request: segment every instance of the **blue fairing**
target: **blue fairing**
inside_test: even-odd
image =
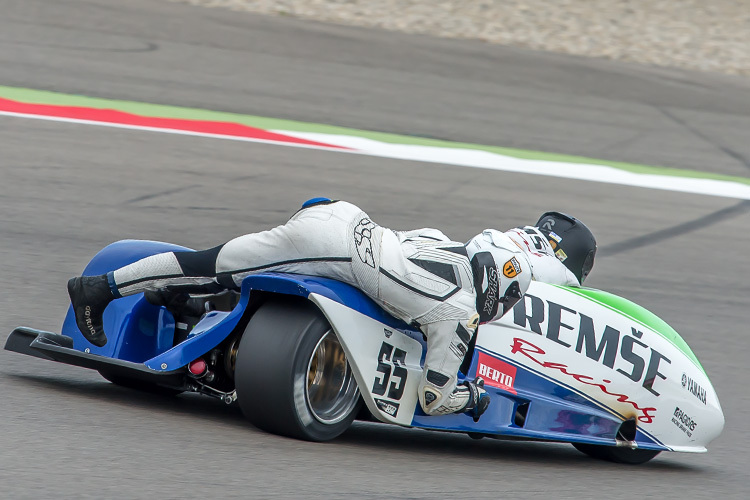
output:
[[[72,307],[69,308],[62,327],[62,333],[73,339],[75,349],[83,351],[87,349],[92,353],[113,358],[136,362],[143,362],[163,352],[172,346],[174,331],[174,318],[166,309],[152,305],[143,298],[143,294],[137,294],[116,300],[109,304],[104,313],[104,328],[110,341],[103,347],[97,347],[87,341],[80,332],[76,324]],[[87,276],[104,274],[154,254],[172,251],[194,251],[189,248],[162,242],[139,240],[123,240],[111,244],[97,253],[84,270],[83,275]]]
[[[413,335],[417,334],[416,330],[405,323],[395,318],[387,313],[371,299],[358,289],[342,282],[331,279],[304,275],[284,273],[265,273],[248,276],[243,282],[243,291],[246,284],[252,289],[283,294],[295,295],[307,297],[310,293],[314,293],[329,298],[397,330]]]

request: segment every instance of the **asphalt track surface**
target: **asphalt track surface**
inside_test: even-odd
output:
[[[89,371],[0,351],[0,496],[4,498],[612,498],[747,498],[748,341],[750,202],[618,186],[256,144],[0,117],[0,276],[3,292],[2,333],[22,324],[58,332],[67,303],[65,285],[100,247],[120,238],[160,239],[204,249],[241,233],[280,224],[306,199],[320,194],[355,201],[381,224],[396,228],[435,226],[462,241],[489,225],[503,227],[534,221],[541,211],[554,208],[577,214],[597,233],[601,251],[589,284],[631,298],[666,319],[691,345],[717,389],[728,421],[724,432],[703,455],[664,453],[644,467],[625,467],[590,460],[567,445],[504,442],[360,423],[332,443],[314,444],[264,434],[245,422],[237,409],[201,396],[157,397],[117,388]],[[0,0],[0,84],[104,97],[232,111],[370,129],[750,176],[750,86],[745,80],[536,53],[481,44],[340,27],[143,0],[68,0],[64,1]]]

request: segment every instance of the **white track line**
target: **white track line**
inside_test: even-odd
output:
[[[0,111],[0,115],[14,117],[163,133],[268,144],[327,151],[457,166],[597,182],[677,192],[750,200],[750,185],[737,182],[712,179],[637,173],[603,165],[586,164],[541,160],[522,159],[485,151],[456,148],[387,143],[361,137],[280,130],[267,130],[271,132],[301,139],[344,147],[351,150],[343,150],[338,148],[236,136],[105,122]]]
[[[737,182],[705,178],[696,178],[654,174],[636,173],[610,166],[530,159],[522,159],[486,151],[458,148],[395,144],[387,143],[359,137],[314,133],[306,133],[271,130],[290,136],[342,146],[365,152],[374,156],[495,170],[614,184],[671,191],[741,199],[750,199],[750,185]]]

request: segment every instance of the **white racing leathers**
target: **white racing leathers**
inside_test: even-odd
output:
[[[238,237],[215,249],[215,273],[211,276],[197,276],[186,269],[187,255],[169,252],[152,256],[115,271],[113,275],[118,294],[127,295],[176,283],[203,283],[214,279],[220,283],[231,281],[238,286],[247,275],[267,271],[277,271],[312,275],[336,279],[358,287],[388,312],[407,323],[419,325],[427,340],[424,375],[419,388],[419,401],[427,414],[445,414],[460,411],[466,407],[470,397],[468,387],[456,387],[457,373],[480,321],[488,321],[503,314],[523,295],[531,278],[531,270],[523,251],[502,233],[486,231],[467,245],[451,241],[439,230],[393,231],[375,224],[361,209],[347,202],[339,201],[303,208],[285,224],[270,230]]]

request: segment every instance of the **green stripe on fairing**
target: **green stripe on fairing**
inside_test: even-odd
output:
[[[335,126],[199,109],[71,95],[54,92],[20,88],[0,86],[0,97],[26,103],[46,104],[95,108],[100,109],[113,109],[143,116],[229,122],[237,123],[268,130],[283,130],[293,132],[304,132],[361,137],[387,143],[478,150],[523,159],[608,166],[633,173],[704,179],[720,180],[750,185],[750,178],[663,167],[658,167],[603,160],[581,157],[500,147],[456,142],[353,129]]]
[[[595,289],[558,286],[558,287],[593,301],[614,311],[625,315],[634,321],[652,330],[672,343],[676,348],[682,352],[705,374],[705,371],[695,355],[687,344],[675,330],[663,320],[648,310],[626,299],[607,292]]]

